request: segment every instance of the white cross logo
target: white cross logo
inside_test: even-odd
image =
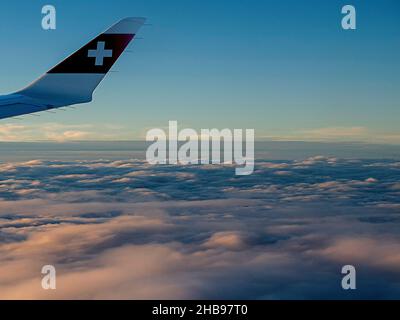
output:
[[[105,50],[105,42],[101,41],[100,40],[97,44],[97,49],[95,50],[88,50],[88,57],[96,58],[95,59],[95,65],[98,66],[103,66],[104,58],[108,57],[112,57],[112,50]]]

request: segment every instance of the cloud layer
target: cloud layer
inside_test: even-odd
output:
[[[231,166],[151,166],[140,160],[113,161],[101,160],[8,162],[0,165],[0,298],[128,299],[223,298],[227,299],[386,298],[400,298],[400,200],[400,162],[387,160],[344,160],[331,157],[316,156],[304,160],[278,161],[258,161],[254,175],[244,177],[235,176]],[[346,263],[357,267],[357,291],[349,292],[341,289],[341,269]],[[41,267],[50,264],[57,268],[57,291],[46,291],[41,288]]]

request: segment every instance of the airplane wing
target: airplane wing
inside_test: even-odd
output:
[[[134,38],[140,28],[145,22],[145,18],[126,18],[118,22],[60,63],[54,67],[34,82],[25,88],[15,93],[0,97],[0,119],[6,118],[53,109],[74,104],[85,103],[92,101],[92,94],[96,88],[129,44]]]

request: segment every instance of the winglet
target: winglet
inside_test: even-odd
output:
[[[50,70],[40,78],[30,85],[17,93],[32,98],[36,99],[47,105],[56,107],[80,103],[90,102],[95,89],[129,44],[134,38],[141,26],[145,23],[146,19],[129,17],[121,20],[109,28],[87,44]]]
[[[136,34],[139,30],[141,26],[145,23],[146,19],[147,18],[139,17],[130,17],[123,19],[116,23],[103,33],[110,34]]]

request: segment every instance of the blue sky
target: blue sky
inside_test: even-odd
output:
[[[6,93],[17,90],[36,78],[117,20],[126,16],[146,16],[152,25],[141,30],[142,40],[137,40],[132,47],[134,52],[124,55],[113,69],[118,72],[110,74],[96,91],[93,102],[71,111],[54,114],[44,114],[39,118],[26,116],[23,121],[9,120],[0,122],[0,140],[67,139],[139,139],[144,137],[147,129],[167,126],[169,120],[178,120],[181,127],[206,128],[254,128],[258,139],[354,141],[400,143],[399,73],[400,25],[398,1],[286,1],[152,1],[32,1],[2,2],[0,25],[2,41],[2,57],[0,83],[0,91]],[[341,29],[341,7],[350,2],[357,9],[357,31],[345,31]],[[57,31],[45,31],[41,29],[41,7],[46,4],[53,4],[57,10]]]

